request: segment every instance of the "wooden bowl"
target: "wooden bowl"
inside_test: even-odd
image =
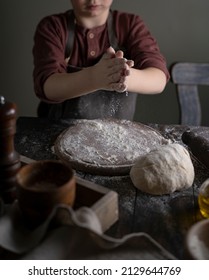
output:
[[[187,233],[186,238],[186,249],[187,255],[189,259],[204,260],[209,260],[209,219],[205,219],[198,222],[191,227]]]
[[[76,187],[76,183],[74,173],[72,169],[67,165],[60,161],[56,160],[42,160],[44,161],[39,161],[26,165],[21,168],[17,174],[17,197],[19,204],[20,209],[22,213],[24,219],[28,225],[32,226],[36,226],[45,221],[52,211],[54,207],[59,204],[63,204],[73,206],[75,199]]]

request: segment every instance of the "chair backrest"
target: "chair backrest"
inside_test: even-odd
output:
[[[180,124],[187,125],[192,125],[196,126],[201,125],[201,106],[199,98],[198,89],[198,85],[209,85],[209,63],[193,63],[179,62],[172,65],[171,70],[171,76],[172,82],[176,85],[178,100],[180,108]]]

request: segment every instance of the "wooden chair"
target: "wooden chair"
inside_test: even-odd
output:
[[[192,125],[197,126],[201,125],[201,107],[198,90],[198,85],[209,85],[209,63],[191,63],[179,62],[171,65],[171,80],[176,86],[180,111],[180,124],[185,125]]]

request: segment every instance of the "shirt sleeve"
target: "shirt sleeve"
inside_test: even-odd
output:
[[[51,75],[55,73],[62,73],[67,71],[67,64],[64,57],[65,51],[66,40],[67,32],[66,20],[63,13],[63,15],[48,16],[41,20],[37,26],[34,36],[33,56],[34,62],[33,78],[34,82],[34,86],[35,94],[42,100],[52,103],[57,103],[47,99],[44,93],[43,86],[47,78]]]
[[[157,68],[161,70],[165,73],[168,81],[170,77],[169,71],[168,71],[165,58],[160,51],[158,44],[155,38],[151,34],[149,30],[142,19],[137,15],[125,13],[121,13],[123,14],[116,15],[116,32],[118,36],[119,43],[124,46],[127,53],[128,58],[134,60],[134,67],[138,69],[144,69],[149,67],[153,67]]]

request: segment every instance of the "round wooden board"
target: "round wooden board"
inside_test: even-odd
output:
[[[110,119],[97,119],[95,120],[76,120],[73,125],[68,128],[61,133],[56,140],[54,148],[56,155],[62,160],[70,164],[73,169],[87,173],[101,175],[115,176],[118,175],[127,175],[138,157],[147,153],[158,145],[168,144],[168,140],[163,137],[159,132],[146,125],[126,120]]]

